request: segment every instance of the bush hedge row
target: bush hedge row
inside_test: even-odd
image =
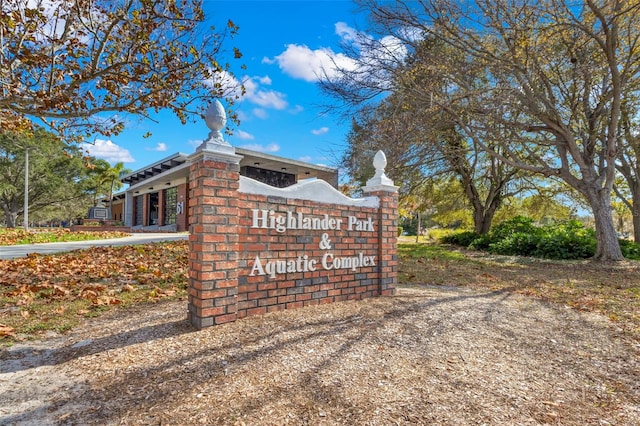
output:
[[[441,242],[489,252],[495,254],[527,256],[554,259],[582,259],[591,257],[595,254],[596,246],[596,240],[594,230],[585,228],[581,222],[573,220],[542,226],[536,226],[531,218],[518,216],[501,223],[494,227],[488,234],[480,235],[472,231],[463,231],[450,234],[442,237]],[[620,240],[621,249],[626,258],[640,260],[640,245],[627,240]]]

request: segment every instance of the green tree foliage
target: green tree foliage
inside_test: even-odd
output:
[[[434,55],[444,59],[457,54],[456,50],[434,37],[425,37],[418,42],[408,56],[395,57],[383,46],[373,46],[366,40],[359,40],[359,44],[366,45],[369,52],[364,61],[358,51],[359,65],[356,69],[343,70],[339,79],[323,81],[322,86],[325,92],[344,102],[358,107],[359,111],[352,123],[352,129],[348,139],[349,145],[343,165],[359,179],[372,152],[383,148],[391,166],[387,173],[401,185],[400,203],[417,205],[415,198],[421,194],[420,188],[426,180],[454,177],[458,179],[467,202],[476,232],[487,233],[495,214],[505,199],[524,189],[520,171],[477,147],[475,139],[465,136],[457,120],[467,115],[468,103],[448,105],[460,115],[454,118],[451,112],[443,110],[434,100],[455,90],[440,69],[441,65],[429,57]],[[460,67],[467,71],[465,85],[479,91],[486,85],[487,71],[470,63]],[[501,147],[490,138],[505,139],[507,133],[486,134],[485,143],[500,152]],[[384,70],[385,78],[362,79],[362,75],[373,67]],[[371,100],[383,93],[389,94],[377,104]],[[423,200],[418,204],[425,204],[428,200]]]
[[[54,135],[41,129],[37,129],[32,133],[24,133],[0,132],[0,207],[4,214],[4,221],[7,227],[16,227],[19,214],[24,214],[25,166],[25,150],[29,149],[29,175],[28,188],[29,212],[36,214],[47,209],[51,212],[56,209],[63,214],[70,214],[66,218],[74,217],[76,212],[68,211],[64,212],[65,206],[77,205],[77,201],[87,196],[82,187],[82,182],[87,172],[79,149],[63,142]]]
[[[425,38],[432,37],[449,46],[453,53],[443,56],[436,49],[424,57],[437,68],[450,90],[434,92],[433,102],[436,107],[449,114],[466,136],[474,141],[475,146],[513,167],[542,176],[560,179],[586,199],[594,217],[597,247],[594,257],[601,260],[621,260],[622,256],[613,223],[610,201],[616,174],[616,160],[625,142],[620,136],[620,123],[623,111],[623,100],[637,90],[640,56],[640,2],[626,0],[574,3],[561,0],[510,3],[494,0],[482,0],[469,3],[450,0],[436,0],[427,2],[362,0],[381,33],[391,34],[405,43],[405,49],[417,51]],[[469,73],[486,70],[482,87],[469,84]]]
[[[481,236],[469,231],[460,232],[443,237],[442,242],[488,251],[495,254],[528,256],[555,259],[581,259],[593,256],[596,246],[594,230],[585,228],[579,221],[571,220],[540,226],[536,226],[531,218],[520,216],[516,216],[497,225],[487,235]]]
[[[471,208],[474,227],[478,233],[486,233],[489,229],[494,215],[504,199],[522,190],[522,184],[515,181],[517,170],[508,167],[498,159],[473,148],[473,141],[461,135],[452,121],[442,122],[447,118],[429,113],[428,106],[416,104],[413,95],[417,89],[404,88],[402,92],[395,92],[373,110],[362,110],[357,118],[353,120],[351,131],[348,137],[348,148],[343,159],[343,166],[362,184],[370,173],[371,155],[382,148],[390,162],[386,173],[401,186],[400,206],[414,213],[423,212],[430,208],[429,194],[433,189],[433,181],[447,182],[453,176],[459,183],[460,194],[465,197],[467,206]]]
[[[90,158],[89,160],[85,178],[82,184],[85,192],[90,195],[92,201],[92,205],[96,206],[100,200],[108,201],[110,209],[112,206],[112,201],[114,193],[123,187],[120,178],[130,172],[130,169],[124,167],[124,163],[118,162],[113,166],[107,161],[103,159]]]
[[[227,27],[216,32],[213,28],[203,28],[204,15],[199,0],[165,1],[130,0],[59,1],[37,0],[3,0],[0,4],[0,129],[13,130],[28,126],[29,121],[21,121],[21,117],[38,118],[52,130],[68,135],[83,136],[96,133],[107,135],[118,134],[123,128],[127,113],[146,118],[151,111],[170,110],[184,123],[191,114],[201,114],[207,99],[224,96],[228,89],[220,84],[221,76],[228,71],[228,65],[219,62],[225,37],[238,29],[230,20]],[[234,58],[241,58],[240,52],[234,48]]]

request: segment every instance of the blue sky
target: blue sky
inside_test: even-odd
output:
[[[204,0],[204,9],[209,23],[221,29],[229,18],[240,27],[239,35],[224,42],[229,51],[234,46],[239,48],[243,55],[241,61],[230,61],[235,77],[244,82],[248,94],[235,106],[241,121],[239,127],[232,127],[233,135],[225,137],[232,145],[316,164],[335,166],[336,158],[345,147],[350,118],[322,115],[320,105],[332,101],[320,93],[316,78],[322,67],[330,67],[332,59],[347,65],[348,61],[340,52],[339,42],[350,40],[356,30],[366,18],[355,14],[356,6],[350,1],[240,1]],[[177,152],[192,153],[209,132],[203,121],[183,125],[168,112],[159,114],[160,124],[134,119],[119,136],[108,138],[98,136],[86,146],[92,155],[108,160],[112,164],[122,160],[127,168],[135,170]],[[152,137],[142,138],[146,132],[152,132]],[[246,65],[246,70],[239,69],[241,64]]]

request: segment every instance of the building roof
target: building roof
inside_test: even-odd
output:
[[[188,161],[188,155],[181,153],[176,153],[172,155],[145,167],[137,170],[121,178],[121,181],[130,185],[131,186],[165,172],[185,163]]]
[[[316,165],[250,150],[241,148],[235,148],[236,154],[243,157],[240,162],[240,166],[248,166],[280,172],[284,172],[296,175],[298,181],[309,178],[318,178],[326,181],[332,185],[337,187],[337,169],[329,167]],[[173,169],[184,168],[185,163],[188,163],[190,155],[182,153],[176,153],[126,175],[121,178],[121,182],[134,186],[151,179],[161,174],[166,174]]]

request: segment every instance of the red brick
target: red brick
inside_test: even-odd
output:
[[[217,316],[225,313],[225,309],[222,305],[218,307],[214,307],[206,308],[202,309],[202,313],[201,315],[202,317],[206,317]]]
[[[266,313],[266,307],[262,306],[264,307],[253,308],[251,309],[247,309],[247,315],[250,316],[258,315],[262,315]]]
[[[238,318],[237,317],[236,313],[230,313],[232,314],[220,315],[215,317],[214,320],[215,324],[221,324],[234,321]]]

